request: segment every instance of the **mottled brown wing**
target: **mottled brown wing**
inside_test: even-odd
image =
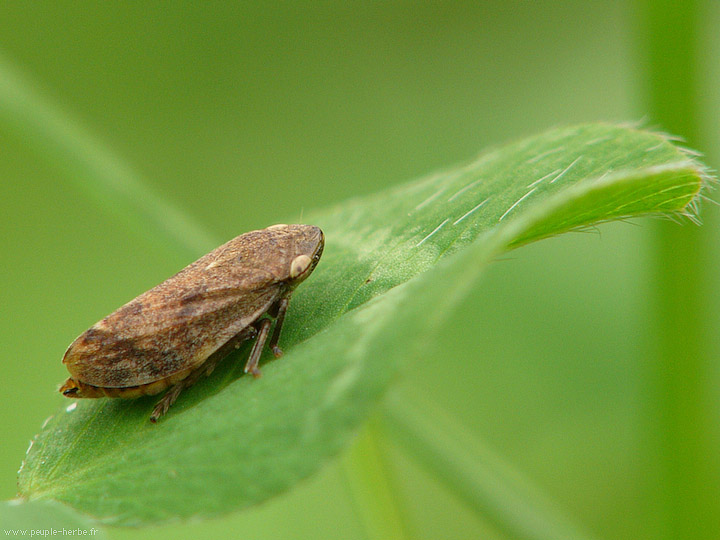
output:
[[[73,377],[90,385],[109,388],[119,388],[146,384],[163,379],[185,369],[198,367],[217,349],[264,314],[285,291],[284,284],[268,273],[239,265],[228,265],[228,261],[207,259],[212,253],[192,264],[176,275],[133,300],[94,325],[71,344],[63,360]]]

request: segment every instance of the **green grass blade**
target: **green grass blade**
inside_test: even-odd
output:
[[[217,244],[216,239],[186,213],[181,211],[150,187],[150,183],[67,114],[43,96],[30,79],[24,76],[4,57],[0,56],[0,116],[3,124],[12,128],[13,135],[26,141],[43,158],[48,160],[65,175],[66,180],[74,184],[84,195],[140,235],[156,237],[175,249],[194,255],[205,252]]]
[[[392,392],[385,404],[383,417],[388,437],[397,442],[426,469],[435,474],[450,490],[500,532],[502,538],[524,540],[587,540],[591,537],[563,513],[562,509],[551,501],[505,461],[432,403],[407,389],[400,392]]]
[[[315,213],[307,220],[325,229],[326,252],[314,275],[294,293],[283,336],[284,358],[264,365],[264,377],[256,381],[241,375],[246,348],[233,355],[210,377],[183,394],[165,419],[153,426],[147,420],[155,399],[79,401],[56,414],[37,437],[20,473],[19,486],[24,497],[61,500],[106,522],[126,525],[156,523],[177,517],[221,514],[265,500],[315,471],[327,459],[338,451],[366,418],[401,367],[422,356],[423,346],[475,281],[484,266],[509,247],[609,219],[651,213],[690,214],[707,177],[702,167],[658,134],[611,125],[587,125],[556,130],[487,152],[468,165]]]
[[[717,225],[700,230],[659,224],[655,229],[655,290],[660,292],[648,300],[655,310],[654,340],[657,344],[654,356],[644,366],[653,401],[648,405],[645,440],[650,447],[645,451],[659,457],[659,468],[647,475],[646,489],[648,505],[656,509],[653,513],[664,517],[655,524],[662,538],[720,539],[720,498],[717,493],[720,482],[720,439],[718,435],[715,378],[718,354],[715,325],[708,321],[718,320],[713,293],[717,277],[717,267],[707,255],[715,251]],[[645,107],[652,121],[671,130],[693,145],[701,145],[710,133],[708,102],[701,96],[714,94],[714,85],[707,75],[707,67],[716,61],[707,46],[708,26],[705,21],[716,5],[712,2],[693,0],[683,2],[682,9],[669,0],[644,0],[638,4],[639,31],[645,55],[642,61]]]
[[[408,540],[413,538],[407,517],[398,503],[395,491],[388,473],[387,462],[379,438],[381,434],[377,420],[371,420],[361,432],[342,461],[347,483],[359,520],[363,523],[367,538],[372,539],[391,538],[395,540]]]

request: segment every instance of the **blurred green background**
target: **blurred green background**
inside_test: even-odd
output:
[[[301,221],[303,211],[375,191],[470,158],[488,146],[563,124],[598,120],[643,121],[686,137],[716,167],[720,157],[718,71],[720,3],[689,3],[673,15],[671,2],[569,1],[546,2],[361,3],[345,2],[116,4],[73,2],[0,4],[0,82],[18,71],[34,91],[101,147],[108,149],[161,197],[204,226],[218,244],[242,232],[280,222]],[[570,234],[526,247],[497,262],[453,318],[410,381],[525,475],[597,538],[651,539],[677,536],[676,520],[703,522],[717,507],[719,431],[720,345],[714,333],[720,314],[716,208],[704,204],[702,230],[686,224],[669,233],[656,219],[601,226],[599,235]],[[89,197],[53,154],[0,103],[0,183],[3,375],[5,388],[0,399],[0,496],[14,497],[16,473],[28,444],[46,417],[69,403],[54,390],[67,374],[60,361],[66,346],[92,323],[196,258],[162,243]],[[340,458],[284,495],[251,510],[209,521],[141,530],[109,529],[111,539],[232,536],[246,538],[367,538],[357,496],[348,486],[348,458]],[[387,478],[410,536],[419,538],[501,538],[393,444],[384,448]],[[678,373],[666,374],[655,360],[678,324],[690,327],[691,348],[673,352]],[[666,259],[688,263],[676,273],[662,273]],[[673,390],[672,376],[682,377],[689,373],[686,393]],[[661,49],[676,42],[691,44],[668,55]],[[681,322],[661,316],[671,310]]]

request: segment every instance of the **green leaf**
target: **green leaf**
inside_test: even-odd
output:
[[[63,501],[106,522],[123,525],[156,523],[173,518],[223,513],[263,501],[315,471],[326,459],[338,452],[367,417],[380,396],[409,360],[422,359],[423,346],[479,275],[482,267],[508,248],[601,221],[651,213],[692,215],[707,177],[702,166],[660,134],[612,125],[586,125],[556,130],[484,153],[472,163],[367,197],[352,200],[309,216],[307,222],[321,226],[326,234],[326,251],[314,275],[297,290],[291,303],[282,341],[285,357],[265,363],[261,380],[241,376],[247,347],[232,355],[209,377],[184,393],[157,426],[147,419],[156,399],[74,401],[51,419],[37,437],[26,458],[18,483],[23,497]]]
[[[99,540],[103,540],[107,537],[103,531],[99,529],[96,523],[68,507],[53,501],[42,501],[24,502],[20,500],[0,501],[0,521],[5,537],[58,536],[84,536]]]

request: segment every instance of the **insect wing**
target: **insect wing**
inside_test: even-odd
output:
[[[164,283],[138,297],[99,322],[75,340],[66,353],[64,360],[70,373],[84,382],[95,386],[117,388],[147,384],[170,376],[180,371],[199,366],[217,349],[265,313],[279,296],[282,286],[277,283],[269,283],[262,287],[234,287],[202,288],[189,291],[181,295],[165,295],[163,290]]]

